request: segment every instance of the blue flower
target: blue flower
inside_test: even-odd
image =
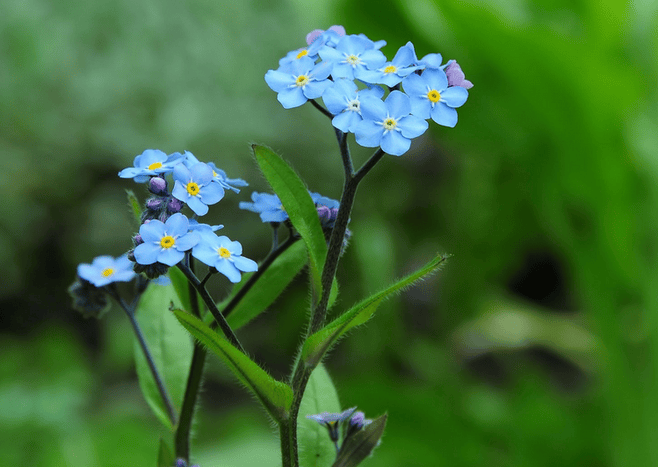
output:
[[[213,170],[206,163],[197,163],[188,169],[184,164],[179,164],[175,167],[173,175],[175,181],[175,185],[172,191],[172,195],[179,200],[186,203],[195,214],[200,215],[204,215],[209,211],[208,206],[218,202],[224,197],[224,188],[218,183],[213,183]]]
[[[412,43],[408,42],[407,44],[399,49],[392,61],[382,64],[374,69],[364,71],[358,78],[367,83],[377,83],[386,85],[392,87],[400,83],[404,78],[412,73],[420,67],[415,64],[416,58]]]
[[[214,232],[223,228],[223,225],[219,225],[211,226],[207,224],[200,223],[195,219],[189,219],[189,231],[195,231],[200,233],[209,232]]]
[[[136,275],[132,268],[132,263],[127,257],[127,255],[123,255],[115,259],[114,257],[105,255],[97,257],[89,264],[84,263],[79,265],[77,271],[79,277],[91,283],[97,287],[102,287],[114,282],[127,282],[132,280]]]
[[[436,123],[444,126],[453,127],[457,124],[457,112],[455,108],[464,104],[468,97],[468,91],[462,87],[458,86],[448,87],[448,80],[444,71],[439,69],[427,69],[420,75],[414,74],[405,78],[402,85],[406,93],[410,96],[412,113],[424,119],[432,118]]]
[[[329,62],[333,64],[331,74],[334,79],[345,78],[352,80],[356,78],[361,80],[361,75],[370,68],[377,68],[386,62],[386,57],[381,51],[375,48],[375,44],[369,38],[353,35],[342,37],[335,48],[326,46],[322,47],[318,52],[320,56],[325,62]]]
[[[158,220],[153,220],[140,226],[139,234],[143,242],[135,247],[134,254],[137,264],[148,265],[158,262],[172,267],[184,258],[184,253],[196,245],[200,239],[198,232],[190,231],[188,218],[180,213],[175,213],[164,223]]]
[[[217,167],[213,162],[209,162],[207,166],[210,166],[213,171],[213,180],[221,185],[225,189],[229,189],[237,193],[240,191],[236,186],[248,186],[247,182],[241,179],[229,179],[225,171]]]
[[[328,110],[335,115],[332,121],[333,126],[344,132],[352,131],[353,127],[362,120],[360,105],[360,98],[364,96],[371,95],[380,99],[384,95],[384,91],[381,87],[377,86],[359,91],[356,85],[352,80],[346,79],[337,79],[332,86],[327,89],[323,95],[322,98]]]
[[[357,407],[353,407],[340,413],[335,413],[323,412],[319,414],[310,415],[306,415],[307,420],[308,419],[314,420],[324,426],[328,429],[331,440],[335,443],[339,440],[339,428],[342,423],[351,418],[353,413],[356,411]]]
[[[242,256],[242,247],[240,243],[236,241],[232,241],[226,236],[218,236],[213,233],[205,233],[201,234],[201,241],[192,249],[192,255],[202,262],[215,269],[226,276],[231,282],[236,283],[241,280],[241,272],[252,272],[257,270],[258,266],[256,262],[248,258]]]
[[[354,130],[356,141],[359,145],[366,147],[375,147],[380,146],[383,151],[389,154],[399,156],[405,153],[409,148],[411,143],[410,139],[421,135],[428,127],[427,122],[416,116],[410,115],[411,107],[408,96],[399,91],[392,91],[385,101],[368,96],[363,98],[361,104],[361,109],[364,120],[356,124]]]
[[[261,222],[283,222],[289,218],[287,213],[286,213],[278,196],[273,194],[253,192],[251,196],[252,202],[239,202],[239,208],[260,214]]]
[[[327,87],[332,83],[327,79],[331,71],[331,63],[323,62],[316,65],[311,58],[304,56],[277,70],[270,70],[265,74],[265,79],[269,87],[274,91],[278,93],[277,98],[284,108],[288,109],[303,105],[309,99],[314,99],[319,98]]]
[[[135,157],[134,162],[134,167],[126,168],[119,172],[119,177],[124,178],[133,178],[136,183],[143,183],[148,181],[150,177],[171,172],[175,165],[179,163],[182,156],[180,153],[174,153],[168,156],[163,152],[159,150],[147,149],[141,154]]]

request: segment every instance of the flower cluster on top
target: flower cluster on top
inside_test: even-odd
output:
[[[472,83],[466,79],[457,61],[451,60],[442,65],[442,55],[435,53],[429,54],[418,60],[413,44],[409,42],[400,48],[390,62],[380,50],[386,41],[374,42],[364,35],[347,35],[342,26],[333,26],[326,31],[316,30],[306,35],[307,46],[290,52],[279,61],[279,69],[266,72],[265,79],[270,88],[278,94],[277,99],[286,109],[300,106],[310,100],[321,98],[327,109],[333,116],[332,125],[344,133],[354,132],[357,144],[366,147],[379,147],[388,154],[400,156],[409,149],[412,139],[426,132],[428,118],[443,126],[454,127],[457,122],[457,109],[466,102]]]

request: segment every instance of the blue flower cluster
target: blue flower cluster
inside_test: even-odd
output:
[[[399,49],[390,62],[380,50],[385,41],[374,42],[364,35],[347,35],[341,26],[333,26],[326,31],[316,30],[307,35],[307,47],[292,51],[279,61],[279,69],[267,71],[265,79],[270,88],[278,93],[277,98],[285,109],[301,106],[308,101],[321,97],[328,111],[333,115],[332,125],[341,131],[354,133],[357,143],[365,147],[379,147],[388,154],[399,156],[408,151],[412,139],[424,133],[428,127],[427,120],[431,119],[439,125],[454,127],[457,122],[457,109],[466,102],[472,83],[466,79],[459,65],[453,60],[443,64],[441,54],[429,54],[418,60],[413,44],[409,42]]]
[[[185,256],[186,252],[225,275],[232,282],[240,282],[242,272],[255,272],[258,267],[255,261],[242,256],[242,247],[240,243],[229,239],[225,236],[216,236],[215,231],[223,227],[199,223],[196,219],[190,219],[180,212],[186,204],[195,215],[202,216],[208,213],[210,205],[214,205],[224,197],[226,188],[239,193],[238,187],[248,185],[243,179],[229,179],[225,172],[211,163],[200,162],[191,152],[167,154],[158,150],[146,150],[134,159],[134,166],[123,170],[118,175],[123,178],[132,178],[137,182],[148,182],[149,190],[154,196],[147,200],[139,233],[133,239],[136,247],[127,256],[135,262],[134,269],[138,272],[143,272],[150,278],[155,278],[165,273],[168,267],[178,264]],[[166,177],[170,173],[174,184],[170,194]]]
[[[262,221],[266,223],[278,223],[287,221],[289,217],[282,204],[278,196],[273,194],[253,192],[251,198],[253,202],[239,202],[240,209],[251,211],[259,214]],[[330,198],[325,197],[318,193],[309,192],[311,198],[315,204],[321,224],[324,229],[333,229],[338,211],[339,206],[339,202]]]

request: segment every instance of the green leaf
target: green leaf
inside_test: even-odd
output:
[[[236,348],[223,336],[214,331],[200,320],[192,315],[181,310],[174,310],[174,315],[185,328],[195,337],[223,360],[229,368],[246,387],[250,389],[276,421],[280,422],[287,417],[293,398],[292,390],[288,385],[273,378],[263,369],[246,355]]]
[[[305,247],[300,241],[291,246],[274,261],[228,316],[227,320],[233,329],[237,329],[247,324],[270,306],[307,263],[308,257]],[[219,305],[220,311],[231,300],[244,285],[253,273],[243,274],[243,280],[234,287],[230,296]]]
[[[142,211],[140,202],[132,190],[126,190],[127,197],[129,206],[136,222],[137,226],[141,225],[142,221],[141,220]]]
[[[141,298],[137,312],[136,317],[149,348],[154,361],[176,411],[180,411],[193,351],[193,345],[189,335],[171,314],[169,308],[172,301],[180,307],[180,302],[172,285],[162,286],[151,284]],[[167,411],[137,340],[135,339],[134,350],[138,377],[141,389],[149,405],[156,415],[168,428],[173,429],[167,414]]]
[[[378,446],[384,431],[388,415],[384,414],[373,421],[361,430],[353,434],[343,442],[338,456],[332,467],[354,467],[358,465],[367,457],[371,454],[374,448]]]
[[[346,333],[353,328],[362,324],[370,319],[381,302],[388,298],[393,294],[398,293],[428,275],[438,270],[446,260],[446,255],[439,255],[417,271],[396,282],[385,289],[360,302],[320,330],[307,338],[303,346],[301,357],[306,365],[311,368],[317,365],[329,349]]]
[[[172,285],[181,304],[183,309],[189,312],[192,311],[189,289],[189,283],[182,271],[176,267],[173,267],[168,270],[168,275],[172,283]]]
[[[312,373],[304,393],[301,403],[298,418],[298,440],[300,465],[304,467],[330,467],[336,456],[336,451],[333,443],[330,438],[326,427],[313,420],[308,420],[306,416],[324,412],[337,413],[341,412],[341,408],[336,390],[329,375],[323,365],[319,365]]]
[[[319,299],[322,293],[321,286],[321,276],[327,252],[326,242],[315,206],[304,184],[291,167],[278,155],[268,148],[260,145],[253,145],[252,147],[257,161],[262,172],[273,189],[280,199],[294,227],[298,231],[306,245],[309,254],[312,282],[315,292],[315,300]]]
[[[161,436],[160,441],[158,456],[157,467],[171,467],[175,465],[176,458],[172,449],[169,443],[165,441]]]

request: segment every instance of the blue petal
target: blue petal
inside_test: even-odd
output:
[[[410,41],[404,46],[400,47],[393,58],[392,63],[398,67],[405,67],[410,65],[416,60],[415,52]]]
[[[450,107],[454,108],[462,106],[466,101],[468,97],[468,91],[462,87],[454,86],[455,87],[450,87],[441,92],[441,102],[443,102]]]
[[[384,152],[391,155],[399,156],[407,152],[410,146],[411,141],[400,134],[400,132],[394,131],[389,131],[384,134],[381,139],[381,147]]]
[[[300,87],[294,86],[293,88],[289,88],[280,92],[277,96],[277,100],[282,104],[285,109],[288,109],[298,107],[304,104],[308,100]]]
[[[225,191],[222,186],[218,183],[214,182],[200,188],[199,197],[204,204],[209,205],[214,204],[218,202],[224,197]]]
[[[232,258],[234,264],[236,268],[244,272],[252,272],[258,270],[258,264],[254,261],[248,258],[246,258],[241,256],[237,256]]]
[[[176,180],[174,186],[172,190],[172,196],[181,201],[186,202],[190,196],[190,195],[184,186],[184,182]]]
[[[409,96],[400,91],[395,90],[391,92],[385,101],[385,105],[387,110],[391,116],[397,119],[410,114],[411,110],[411,105],[409,100]]]
[[[457,122],[457,112],[454,108],[449,107],[441,102],[438,102],[434,107],[431,112],[431,118],[438,124],[449,127],[454,127]]]
[[[416,116],[410,115],[399,120],[398,125],[401,131],[402,135],[406,138],[414,138],[419,136],[423,134],[427,129],[429,125],[425,120],[421,118]]]
[[[383,121],[387,116],[387,107],[382,100],[372,96],[364,96],[360,100],[361,111],[362,117],[366,120]]]
[[[328,80],[323,80],[321,81],[312,81],[305,86],[304,85],[303,91],[304,95],[309,99],[315,99],[321,97],[325,91],[331,84],[332,82]]]
[[[188,232],[189,228],[189,223],[188,218],[184,215],[180,213],[177,213],[168,218],[165,223],[166,231],[168,235],[175,236],[180,236],[184,235]]]
[[[192,251],[192,255],[199,260],[208,266],[215,267],[218,260],[220,258],[215,248],[213,248],[209,243],[201,242],[194,247]]]
[[[176,240],[175,245],[176,249],[183,252],[191,249],[200,242],[201,236],[196,232],[190,232],[180,237]]]
[[[194,213],[200,216],[206,215],[209,209],[208,206],[201,201],[198,196],[190,196],[186,203]]]
[[[154,264],[158,259],[158,255],[161,250],[160,246],[152,243],[144,243],[137,246],[134,251],[134,254],[136,262],[143,265]]]
[[[174,168],[173,172],[173,176],[174,180],[182,182],[183,184],[187,184],[192,178],[192,174],[188,168],[185,164],[177,164]]]
[[[173,266],[180,262],[184,257],[184,253],[179,251],[174,248],[170,248],[162,250],[158,255],[157,261],[161,263],[165,264],[169,266]]]
[[[366,147],[378,147],[384,131],[382,126],[370,120],[363,120],[355,125],[354,130],[356,141],[359,145]]]
[[[430,88],[441,92],[446,89],[448,85],[448,81],[446,75],[444,71],[439,69],[427,69],[422,73],[421,77]]]
[[[295,80],[291,74],[279,71],[269,70],[265,75],[265,80],[269,87],[274,91],[278,93],[282,91],[295,83]]]
[[[216,265],[215,267],[218,271],[226,276],[231,282],[236,283],[241,281],[241,275],[237,268],[231,262],[227,260],[222,258]]]
[[[424,119],[429,119],[432,106],[428,98],[414,96],[410,98],[411,110],[411,114],[412,114]]]
[[[289,218],[288,214],[282,210],[278,210],[276,211],[265,211],[260,213],[260,217],[263,222],[283,222]]]
[[[345,133],[352,130],[356,124],[360,122],[362,118],[357,112],[349,111],[345,111],[332,119],[332,125],[340,130]]]
[[[158,220],[151,220],[147,223],[145,223],[140,226],[139,233],[142,238],[146,243],[151,242],[159,242],[164,235],[165,229],[165,224]]]
[[[199,185],[206,185],[210,183],[213,179],[213,170],[208,164],[204,163],[198,163],[191,167],[190,171],[192,175],[192,179]]]

